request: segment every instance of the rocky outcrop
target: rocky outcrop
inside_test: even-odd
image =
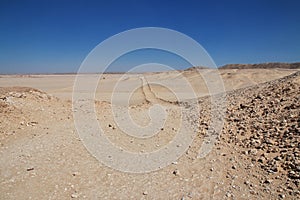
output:
[[[300,62],[292,63],[282,63],[276,62],[274,63],[269,63],[251,64],[228,64],[220,67],[219,69],[270,69],[275,68],[292,69],[300,69]]]

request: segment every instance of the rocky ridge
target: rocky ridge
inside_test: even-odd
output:
[[[227,114],[223,134],[221,137],[221,142],[225,142],[242,155],[244,160],[249,160],[253,165],[257,165],[265,172],[264,176],[260,177],[262,185],[268,185],[277,179],[277,191],[283,196],[291,195],[292,196],[300,196],[300,151],[300,71],[284,78],[244,89],[234,91],[229,93],[227,98],[229,103],[227,110]]]
[[[293,63],[282,63],[276,62],[274,63],[268,63],[250,64],[228,64],[220,67],[220,69],[272,69],[276,68],[291,69],[298,69],[300,68],[300,64],[299,62]]]

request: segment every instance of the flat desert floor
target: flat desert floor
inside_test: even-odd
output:
[[[200,74],[195,70],[137,74],[103,74],[95,87],[95,99],[93,99],[98,123],[109,140],[117,146],[127,151],[145,154],[158,150],[171,143],[174,139],[183,121],[188,125],[187,134],[195,133],[192,142],[178,159],[159,169],[143,173],[124,172],[104,165],[86,149],[75,123],[75,114],[81,111],[72,105],[72,94],[77,75],[0,75],[0,199],[179,199],[299,199],[300,195],[300,82],[300,74],[299,70],[283,69],[226,69],[218,71],[223,81],[225,100],[223,126],[210,152],[205,157],[199,157],[199,150],[208,137],[207,132],[213,120],[210,91],[207,85],[205,70]],[[157,134],[140,133],[143,137],[134,137],[133,132],[139,132],[125,126],[127,118],[118,119],[126,121],[124,129],[115,120],[125,109],[130,115],[130,120],[142,127],[147,126],[153,120],[163,120],[158,116],[148,111],[156,105],[161,105],[166,115],[164,123],[152,124]],[[197,102],[199,109],[195,110],[185,105],[192,100]],[[99,75],[86,75],[81,76],[87,81],[97,79]],[[88,91],[80,88],[80,83],[77,90],[84,96]],[[182,107],[190,118],[181,118]],[[185,142],[184,139],[175,145],[179,150]],[[163,155],[161,159],[169,160],[167,155]],[[93,120],[86,116],[85,121]]]

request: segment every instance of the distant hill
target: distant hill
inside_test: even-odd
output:
[[[300,69],[300,62],[294,63],[279,63],[275,62],[277,63],[269,63],[251,64],[228,64],[221,67],[218,69],[270,69],[275,68],[292,69]]]
[[[200,66],[193,66],[195,67],[191,67],[184,70],[185,71],[193,71],[199,69],[210,69],[208,67]]]

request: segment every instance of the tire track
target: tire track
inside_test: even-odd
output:
[[[153,91],[151,88],[150,84],[148,82],[145,77],[141,77],[143,78],[140,78],[142,82],[142,90],[146,100],[148,102],[162,104],[166,104],[179,105],[179,102],[177,101],[173,102],[173,101],[166,100],[157,96]]]

